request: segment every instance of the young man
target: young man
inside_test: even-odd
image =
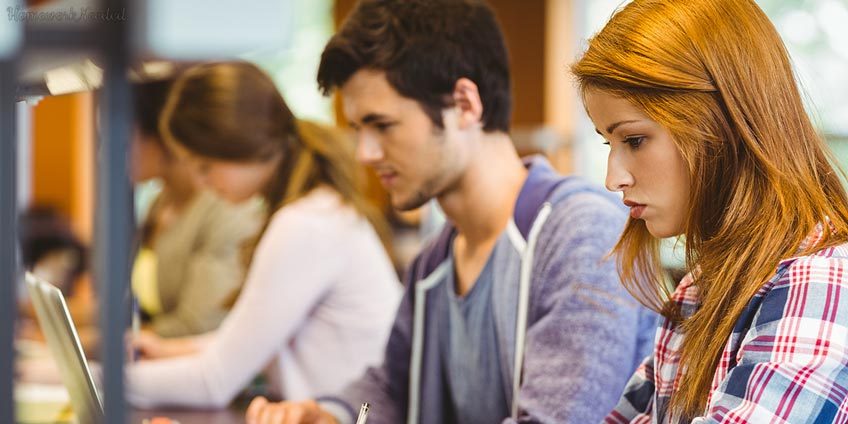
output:
[[[346,117],[357,134],[357,158],[376,171],[397,209],[408,210],[436,197],[449,222],[438,237],[421,252],[406,273],[407,290],[395,320],[382,365],[372,369],[340,395],[316,401],[271,403],[261,397],[253,402],[246,415],[251,423],[321,423],[352,422],[361,402],[372,404],[367,423],[503,423],[528,422],[587,423],[600,421],[616,403],[629,375],[651,348],[654,319],[627,294],[620,283],[614,263],[606,260],[627,218],[619,199],[578,177],[559,177],[541,157],[521,162],[508,135],[511,110],[511,86],[504,40],[491,9],[476,0],[363,0],[324,49],[317,79],[325,93],[340,88]]]

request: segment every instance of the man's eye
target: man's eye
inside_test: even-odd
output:
[[[395,125],[395,123],[389,122],[385,123],[376,123],[374,124],[374,128],[378,130],[380,132],[384,132],[386,131]]]

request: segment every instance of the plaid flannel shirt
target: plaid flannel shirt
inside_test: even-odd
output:
[[[691,420],[692,424],[721,423],[848,423],[848,243],[835,247],[827,248],[808,256],[795,257],[781,261],[775,274],[753,298],[738,320],[724,349],[715,375],[704,415]],[[667,320],[663,320],[657,330],[654,353],[645,360],[628,383],[618,405],[602,422],[609,424],[628,423],[678,424],[687,422],[666,413],[671,394],[677,390],[681,374],[679,370],[680,348],[684,335]],[[671,298],[680,305],[684,317],[690,317],[699,306],[699,295],[690,275],[686,275]],[[822,238],[820,227],[805,240],[803,247],[814,245]]]

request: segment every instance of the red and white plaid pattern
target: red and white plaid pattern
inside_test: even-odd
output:
[[[776,273],[753,298],[737,322],[731,337],[726,342],[718,367],[715,372],[707,408],[703,416],[688,420],[668,416],[666,410],[671,394],[677,390],[680,381],[679,350],[684,334],[665,319],[657,329],[654,355],[646,359],[630,380],[618,405],[605,419],[605,423],[649,423],[676,424],[690,422],[694,424],[717,423],[848,423],[848,243],[837,247],[824,249],[812,255],[787,259],[780,262]],[[699,305],[698,290],[692,284],[692,275],[686,275],[671,298],[681,306],[684,317],[692,316]],[[805,240],[803,248],[816,244],[823,235],[819,228]]]

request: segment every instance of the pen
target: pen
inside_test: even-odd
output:
[[[131,295],[132,297],[132,304],[131,331],[133,339],[133,343],[137,339],[140,332],[141,322],[140,311],[140,307],[138,299],[135,295]],[[133,348],[131,361],[136,362],[139,358],[139,353],[137,349]]]
[[[368,403],[364,402],[361,406],[356,422],[356,424],[365,424],[366,422],[368,412],[370,407]]]

